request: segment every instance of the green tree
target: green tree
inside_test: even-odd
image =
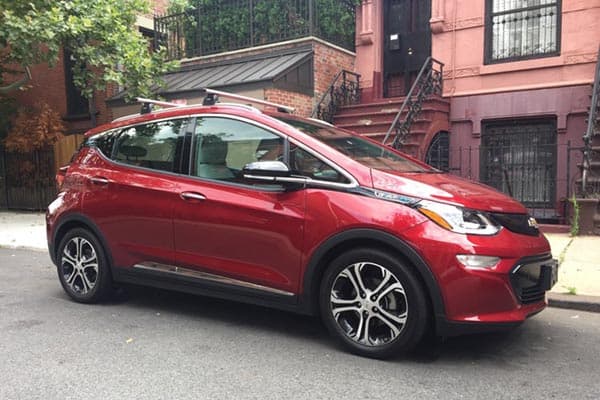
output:
[[[167,63],[163,52],[150,52],[148,43],[134,27],[136,16],[150,12],[147,0],[32,0],[25,1],[0,0],[0,95],[6,95],[25,84],[28,80],[29,66],[45,62],[53,67],[59,59],[61,49],[68,49],[72,57],[74,82],[86,98],[90,99],[95,90],[104,90],[107,84],[114,84],[127,88],[129,96],[148,95],[160,80],[160,76],[174,67],[174,63]],[[1,77],[13,76],[4,82]]]

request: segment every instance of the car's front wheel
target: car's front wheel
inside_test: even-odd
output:
[[[320,309],[323,320],[331,334],[340,340],[343,345],[354,353],[369,357],[386,358],[408,351],[420,341],[426,329],[429,316],[424,290],[411,269],[400,260],[386,252],[376,249],[365,248],[348,251],[337,257],[326,270],[320,287]]]
[[[97,238],[87,230],[79,228],[68,231],[60,242],[57,254],[57,267],[59,279],[63,288],[69,296],[77,302],[88,303],[98,302],[111,290],[111,281],[110,268],[103,247]]]

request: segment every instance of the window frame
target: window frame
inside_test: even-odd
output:
[[[562,24],[562,0],[555,0],[557,10],[556,31],[556,50],[552,52],[509,57],[498,59],[493,59],[492,55],[493,51],[493,26],[492,21],[495,16],[501,14],[508,14],[522,11],[533,10],[541,8],[548,7],[548,5],[544,5],[519,8],[494,14],[493,7],[494,0],[485,0],[484,38],[484,65],[496,64],[552,57],[560,56],[561,52]]]
[[[74,78],[73,69],[74,64],[71,58],[71,53],[67,48],[63,48],[63,59],[65,91],[66,111],[66,119],[87,119],[91,118],[89,103],[89,99],[85,98],[79,89],[75,84],[73,78]]]

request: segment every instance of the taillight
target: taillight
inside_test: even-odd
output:
[[[63,184],[69,165],[65,165],[67,166],[60,167],[57,172],[55,178],[56,183],[58,190],[60,190]]]

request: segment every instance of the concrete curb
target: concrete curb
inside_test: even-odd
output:
[[[548,293],[547,295],[548,305],[551,307],[568,309],[599,313],[600,313],[600,296],[572,295],[566,294]]]
[[[39,252],[48,252],[48,247],[44,248],[33,246],[18,245],[10,244],[4,244],[0,243],[0,249],[21,250],[25,250]]]

